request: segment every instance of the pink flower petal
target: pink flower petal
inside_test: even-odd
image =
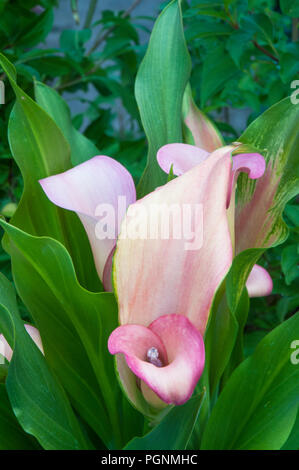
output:
[[[249,248],[269,247],[277,241],[277,231],[273,231],[273,225],[277,215],[274,209],[277,205],[276,196],[277,190],[281,177],[279,173],[279,164],[277,159],[273,165],[269,164],[263,176],[257,181],[253,192],[246,191],[238,201],[236,209],[236,220],[235,224],[236,232],[236,252],[239,253]]]
[[[113,257],[115,250],[115,246],[111,251],[106,261],[103,273],[103,278],[102,280],[105,291],[109,292],[113,292],[112,277],[112,267]]]
[[[207,159],[180,177],[175,179],[131,206],[123,223],[114,258],[114,279],[119,305],[120,324],[132,323],[147,326],[155,319],[170,312],[186,315],[196,328],[203,334],[205,329],[213,297],[218,286],[229,269],[232,259],[232,247],[228,224],[226,206],[226,197],[231,174],[231,147],[225,147],[216,151]],[[164,239],[160,236],[152,239],[151,234],[133,240],[127,229],[132,224],[142,229],[147,227],[155,229],[161,225],[161,215],[157,209],[165,206],[169,208],[178,206],[180,217],[169,217],[169,236]],[[186,215],[191,214],[191,218],[183,219],[184,210]],[[179,239],[174,236],[178,231],[182,235]],[[192,234],[188,244],[187,238]]]
[[[136,201],[136,193],[133,180],[129,172],[118,162],[108,156],[97,156],[64,173],[48,177],[40,181],[41,186],[49,199],[58,206],[76,212],[84,226],[90,241],[97,270],[102,280],[107,259],[115,245],[119,230],[119,225],[126,212],[127,206]],[[109,233],[106,234],[99,230],[100,224],[110,215],[113,223],[109,225]],[[101,226],[104,227],[104,221]]]
[[[110,335],[108,346],[112,354],[124,353],[127,364],[134,373],[138,377],[166,403],[179,405],[184,403],[190,398],[203,370],[205,359],[204,343],[201,335],[186,317],[182,315],[170,314],[158,318],[147,328],[140,325],[125,325],[118,328]],[[147,351],[153,347],[157,349],[163,362],[163,366],[159,367],[147,361]]]
[[[209,157],[210,153],[192,145],[175,143],[166,145],[160,148],[157,154],[157,159],[160,166],[167,174],[169,173],[172,165],[173,165],[173,173],[180,176]],[[258,179],[265,173],[265,161],[262,155],[255,153],[234,155],[232,158],[233,163],[232,170],[231,182],[228,187],[227,202],[227,207],[229,207],[232,193],[238,176],[240,172],[247,172],[250,179]]]
[[[260,297],[270,295],[272,291],[273,287],[273,283],[271,278],[268,272],[262,267],[256,264],[255,264],[252,269],[247,280],[246,285],[248,292],[249,297]]]
[[[217,129],[207,116],[198,109],[193,99],[190,84],[188,84],[185,91],[183,99],[183,115],[184,123],[189,131],[185,133],[185,138],[188,143],[194,143],[197,147],[202,148],[210,152],[212,152],[218,148],[222,147],[224,144],[221,135]]]
[[[173,173],[176,175],[181,175],[206,159],[210,155],[207,151],[191,145],[179,143],[172,144],[168,144],[160,148],[157,154],[157,159],[159,164],[163,171],[169,174],[172,164],[173,166]]]
[[[33,326],[28,324],[24,324],[25,329],[42,353],[44,354],[44,352],[40,335],[39,331]],[[3,335],[4,334],[0,334],[0,354],[4,356],[7,360],[9,362],[10,362],[13,354],[13,351]]]
[[[5,357],[8,362],[10,362],[13,353],[12,349],[8,343],[3,335],[4,334],[0,334],[0,354],[4,357]]]
[[[38,329],[31,325],[27,324],[24,325],[27,332],[36,345],[40,350],[42,353],[43,355],[44,353],[43,347],[39,331],[38,330]]]
[[[232,171],[240,171],[248,173],[249,179],[256,179],[260,178],[264,174],[266,166],[264,157],[260,154],[256,153],[246,153],[233,156],[233,164]]]

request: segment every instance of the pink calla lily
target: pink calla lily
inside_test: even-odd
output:
[[[181,404],[189,399],[203,370],[205,358],[203,338],[213,298],[219,285],[231,266],[233,255],[233,235],[230,223],[230,201],[238,171],[247,171],[252,178],[258,178],[264,171],[263,157],[258,154],[232,157],[233,146],[221,147],[210,154],[196,147],[183,144],[169,144],[158,151],[158,162],[167,173],[172,165],[174,173],[182,175],[136,202],[135,186],[130,175],[119,163],[105,156],[96,157],[63,174],[49,177],[40,182],[50,200],[61,207],[77,212],[89,236],[98,272],[106,288],[110,288],[112,258],[114,254],[113,277],[118,299],[120,326],[111,334],[108,344],[109,351],[117,356],[119,375],[128,396],[136,406],[144,411],[144,402],[157,409],[171,403]],[[132,237],[129,228],[141,229],[160,226],[159,211],[151,213],[151,207],[163,207],[177,206],[181,209],[187,206],[191,211],[192,240],[174,236],[182,219],[175,217],[169,219],[169,236],[154,238],[148,236]],[[119,196],[126,196],[126,204],[118,216],[114,234],[109,240],[97,240],[96,226],[100,219],[96,212],[99,204],[109,204],[116,208]],[[251,276],[250,292],[254,291],[254,284],[258,276]],[[193,241],[200,241],[200,245],[194,248]],[[119,232],[119,221],[124,218]]]
[[[136,200],[136,192],[132,176],[124,167],[112,158],[105,156],[95,156],[89,160],[63,173],[40,180],[41,185],[48,198],[59,207],[76,212],[86,230],[91,246],[98,274],[103,283],[106,290],[111,290],[111,271],[112,257],[119,230],[118,226],[125,215],[127,207]],[[116,208],[115,217],[115,225],[108,237],[98,237],[97,232],[97,225],[103,215],[102,211],[106,208]],[[120,195],[126,203],[121,207],[117,202]]]
[[[28,324],[24,324],[25,329],[41,352],[44,354],[43,346],[42,343],[39,331],[33,326]],[[5,357],[8,362],[10,362],[13,354],[13,351],[9,344],[3,335],[4,334],[0,334],[0,354],[1,354]]]
[[[202,149],[188,144],[168,144],[159,149],[157,155],[157,159],[160,166],[167,174],[172,169],[174,174],[178,176],[191,169],[203,161],[209,158],[209,153]],[[265,160],[260,154],[254,153],[245,153],[236,155],[232,157],[233,162],[232,169],[231,185],[228,191],[228,199],[227,206],[229,206],[239,172],[247,172],[250,179],[259,179],[265,174]],[[246,284],[248,291],[250,297],[255,297],[268,295],[271,293],[273,286],[271,278],[265,269],[257,265],[255,265],[251,274],[248,279]],[[234,227],[232,230],[233,244],[236,245],[236,252],[240,251],[238,246],[241,239],[243,241],[242,228],[238,225],[236,233]],[[230,225],[234,225],[234,210],[231,215],[233,219]]]

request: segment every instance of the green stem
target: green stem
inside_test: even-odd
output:
[[[95,11],[97,3],[97,0],[90,0],[90,2],[88,10],[84,24],[83,28],[86,29],[90,27]]]
[[[75,20],[76,24],[78,24],[80,23],[80,19],[78,11],[78,7],[77,0],[71,0],[71,8],[74,20]]]

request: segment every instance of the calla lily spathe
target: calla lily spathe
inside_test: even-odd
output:
[[[209,158],[210,153],[200,148],[186,144],[168,144],[160,149],[157,154],[157,159],[161,168],[168,174],[171,168],[174,174],[178,176],[191,169],[203,161]],[[247,172],[250,179],[260,179],[265,173],[265,160],[260,154],[256,153],[247,154],[243,153],[232,157],[233,162],[232,169],[231,186],[228,192],[228,200],[227,207],[229,207],[231,200],[234,205],[234,199],[231,194],[235,191],[236,182],[239,172]],[[271,278],[266,270],[260,266],[255,265],[248,279],[246,284],[248,291],[249,297],[257,297],[269,295],[272,291],[273,285]],[[249,244],[241,249],[244,238],[246,239],[246,234],[239,223],[235,226],[235,210],[229,212],[231,232],[232,242],[236,252],[239,253],[243,249],[251,247]],[[247,238],[252,235],[247,234]],[[252,226],[252,233],[254,231]]]
[[[88,236],[91,246],[97,271],[99,276],[103,283],[106,290],[112,290],[111,281],[111,276],[112,256],[115,246],[118,234],[119,218],[122,220],[129,205],[136,201],[136,192],[133,179],[129,172],[119,163],[110,157],[102,156],[96,156],[85,162],[64,173],[46,178],[40,181],[41,186],[49,199],[57,206],[76,212],[82,223]],[[96,237],[96,225],[102,216],[96,212],[99,204],[108,204],[118,209],[116,213],[115,230],[114,237],[100,239]],[[118,197],[121,196],[125,198],[126,204],[123,208],[118,208]]]
[[[190,398],[204,367],[204,347],[203,338],[213,298],[218,287],[231,265],[234,249],[229,209],[238,172],[246,170],[251,178],[258,178],[264,171],[263,157],[258,154],[231,156],[234,146],[223,147],[210,154],[196,147],[183,144],[170,144],[159,150],[158,162],[167,173],[172,165],[174,173],[180,176],[137,202],[132,176],[119,163],[106,156],[98,156],[60,175],[52,176],[41,181],[41,185],[51,201],[60,206],[77,213],[85,227],[90,240],[98,272],[105,286],[109,288],[109,277],[104,273],[110,273],[113,253],[118,234],[111,240],[98,240],[95,235],[95,228],[99,218],[96,214],[96,205],[105,203],[116,204],[118,196],[126,196],[129,206],[146,209],[133,216],[128,214],[124,219],[114,258],[114,280],[119,306],[120,327],[111,334],[108,345],[110,353],[117,355],[119,375],[128,396],[138,408],[142,400],[157,408],[169,403],[182,404]],[[160,204],[202,205],[204,225],[200,227],[193,221],[193,232],[203,229],[203,246],[198,251],[185,250],[183,239],[132,239],[121,232],[130,221],[140,225],[149,223],[147,207]],[[251,276],[249,293],[254,295],[254,282],[262,280],[261,269],[258,276]],[[172,219],[173,230],[177,222]]]

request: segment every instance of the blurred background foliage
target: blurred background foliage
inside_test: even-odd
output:
[[[73,27],[60,32],[59,48],[48,48],[46,42],[48,36],[55,27],[54,10],[59,4],[59,0],[0,0],[0,36],[1,50],[16,67],[20,86],[33,97],[33,80],[39,80],[54,88],[71,103],[81,91],[80,99],[84,104],[84,112],[72,113],[73,125],[95,143],[101,153],[116,158],[127,167],[137,182],[145,165],[146,143],[134,95],[134,83],[138,67],[145,52],[151,29],[158,12],[153,6],[152,16],[135,16],[135,9],[143,0],[128,1],[128,10],[118,11],[114,9],[101,11],[101,16],[96,15],[97,0],[88,0],[88,8],[83,18],[80,12],[80,1],[66,0]],[[185,34],[193,65],[191,82],[195,100],[200,108],[213,119],[227,141],[236,140],[249,123],[271,105],[290,94],[292,81],[299,78],[299,48],[298,35],[299,0],[227,0],[219,1],[183,0]],[[248,354],[263,335],[295,311],[299,304],[299,248],[298,244],[299,208],[295,199],[286,206],[285,219],[290,229],[290,236],[284,244],[267,251],[261,262],[269,271],[274,281],[273,295],[260,299],[253,299],[247,328],[248,334],[246,347]],[[12,91],[8,85],[5,90],[5,105],[0,105],[0,214],[9,219],[13,213],[22,193],[22,180],[10,152],[7,134],[7,125],[14,98]],[[0,248],[0,270],[11,279],[9,256]],[[5,82],[5,76],[0,70],[0,79]],[[169,2],[160,2],[160,10]]]

